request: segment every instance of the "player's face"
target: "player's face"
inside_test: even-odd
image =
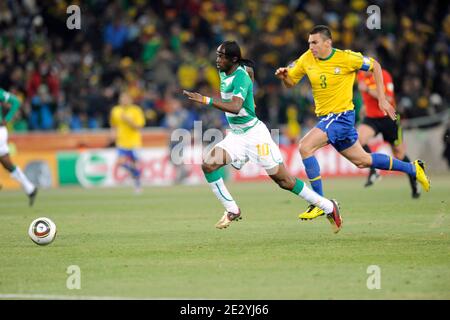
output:
[[[225,51],[222,45],[220,45],[217,50],[216,53],[216,65],[218,69],[222,72],[226,72],[231,68],[233,64],[230,58],[229,58],[225,55]]]
[[[131,98],[128,94],[124,93],[120,95],[119,101],[121,105],[125,105],[126,106],[131,104],[132,103],[132,99]]]
[[[324,38],[320,33],[316,33],[316,34],[309,35],[308,44],[309,42],[309,47],[312,53],[315,58],[323,58],[327,57],[331,48],[331,40],[329,39],[324,39]]]

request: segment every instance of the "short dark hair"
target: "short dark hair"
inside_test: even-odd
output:
[[[332,39],[331,32],[329,28],[327,26],[323,25],[316,25],[309,33],[310,35],[319,33],[324,37],[327,39],[333,40]]]

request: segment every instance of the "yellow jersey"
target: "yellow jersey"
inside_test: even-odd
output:
[[[374,59],[364,56],[360,53],[354,52],[350,50],[341,50],[333,48],[331,55],[324,59],[315,58],[310,50],[306,52],[291,65],[288,68],[288,74],[295,84],[299,82],[305,74],[309,78],[315,103],[315,112],[317,116],[323,116],[332,113],[338,113],[355,109],[352,101],[353,95],[353,86],[357,70],[372,71]]]
[[[144,114],[142,110],[139,106],[135,105],[124,106],[120,105],[116,105],[111,111],[110,117],[110,121],[111,127],[115,127],[117,129],[116,144],[118,148],[128,149],[132,149],[137,148],[142,146],[142,136],[140,130],[145,124],[145,119]],[[140,129],[133,128],[126,122],[122,118],[123,113]]]

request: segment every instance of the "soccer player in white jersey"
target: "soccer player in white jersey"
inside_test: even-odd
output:
[[[29,205],[32,206],[38,191],[37,187],[33,185],[19,167],[13,164],[9,155],[8,138],[8,134],[6,126],[7,124],[13,117],[20,107],[20,102],[16,96],[0,88],[0,162],[5,169],[10,173],[12,178],[19,182],[29,199]],[[2,102],[10,105],[8,113],[3,118],[2,106]]]
[[[215,146],[202,162],[202,169],[212,190],[225,208],[224,214],[215,226],[220,229],[228,227],[232,221],[241,219],[241,211],[226,187],[224,183],[221,168],[229,163],[238,168],[248,161],[261,165],[272,179],[282,188],[289,191],[311,203],[323,209],[331,223],[335,234],[341,229],[342,220],[336,200],[328,200],[307,187],[304,182],[290,175],[285,168],[279,148],[273,140],[265,124],[256,117],[253,93],[253,84],[245,65],[250,60],[242,59],[239,45],[233,41],[226,41],[217,48],[217,57],[216,61],[221,81],[220,87],[221,99],[214,99],[197,93],[186,91],[182,92],[191,100],[216,108],[225,112],[231,130],[224,139]]]

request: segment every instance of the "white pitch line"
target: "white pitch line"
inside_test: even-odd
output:
[[[443,213],[439,213],[435,219],[430,225],[430,228],[437,228],[441,227],[445,219],[445,214]]]
[[[133,297],[120,297],[114,296],[116,297],[108,296],[87,296],[65,295],[58,295],[36,294],[11,294],[8,293],[4,294],[0,294],[0,299],[27,299],[50,300],[208,300],[201,298],[173,298],[165,297],[151,298]]]

